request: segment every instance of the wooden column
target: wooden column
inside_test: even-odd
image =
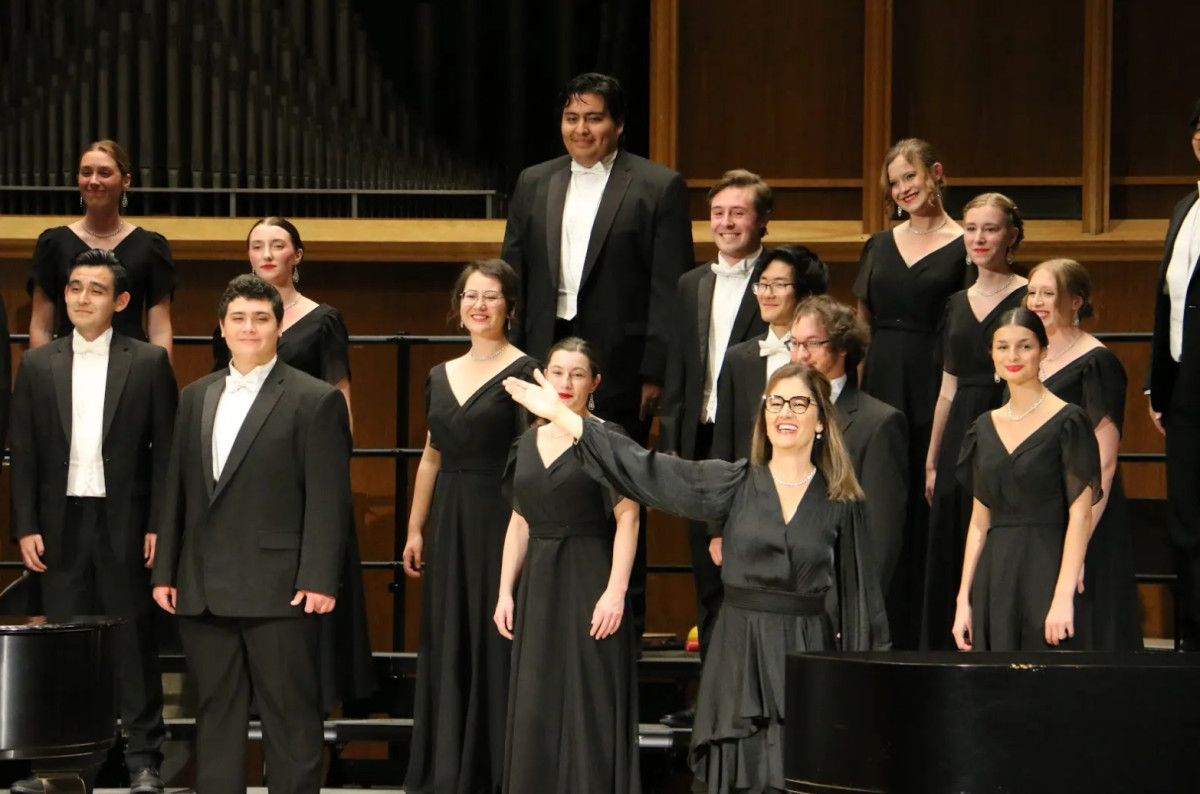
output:
[[[884,216],[883,194],[879,186],[879,176],[883,157],[890,144],[893,0],[864,0],[865,6],[863,153],[863,232],[868,234],[883,230],[888,220]]]
[[[679,0],[651,0],[650,103],[650,158],[670,168],[677,168],[678,92],[678,50]]]
[[[1088,234],[1101,234],[1108,231],[1110,216],[1110,180],[1113,0],[1085,0],[1084,75],[1082,193],[1082,230]]]

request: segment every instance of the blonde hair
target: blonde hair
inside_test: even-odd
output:
[[[764,391],[769,394],[780,381],[794,377],[802,381],[814,396],[814,404],[818,410],[818,419],[824,426],[824,439],[814,442],[814,464],[826,482],[829,499],[833,501],[862,501],[864,495],[856,476],[839,427],[833,419],[830,383],[824,375],[814,368],[798,363],[788,363],[774,372]],[[753,465],[764,465],[772,458],[773,450],[767,432],[765,399],[760,405],[753,435],[750,460]]]
[[[970,210],[981,207],[992,206],[1001,209],[1005,217],[1006,226],[1009,230],[1016,228],[1018,235],[1008,251],[1015,252],[1024,238],[1024,223],[1017,206],[1009,197],[998,192],[988,192],[977,196],[964,205],[962,216],[965,222],[966,213]]]
[[[946,184],[944,176],[933,179],[932,170],[938,159],[931,144],[919,138],[907,138],[899,141],[892,146],[885,155],[880,176],[880,187],[884,197],[885,205],[890,215],[895,215],[897,206],[891,196],[891,189],[888,171],[890,164],[899,157],[903,157],[921,173],[928,177],[933,182],[934,190],[940,204]]]
[[[1036,273],[1044,269],[1053,276],[1059,296],[1080,297],[1082,301],[1077,313],[1079,320],[1086,320],[1094,315],[1094,309],[1090,299],[1092,285],[1090,275],[1084,266],[1074,260],[1062,258],[1048,260],[1037,265],[1029,272],[1030,281]],[[1028,307],[1028,296],[1022,303]]]

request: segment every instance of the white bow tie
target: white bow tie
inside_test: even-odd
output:
[[[790,338],[790,334],[782,340],[778,340],[771,338],[759,341],[760,357],[768,357],[777,354],[787,354],[790,352],[786,344],[787,340]]]
[[[77,335],[72,338],[73,353],[76,355],[107,355],[108,351],[108,341],[103,335],[90,342]]]
[[[245,375],[241,374],[231,368],[226,380],[226,393],[230,394],[235,393],[240,390],[244,390],[253,394],[257,394],[260,389],[262,384],[262,380],[259,376],[257,369]]]
[[[748,261],[745,259],[738,263],[733,265],[726,264],[719,260],[711,263],[711,269],[714,274],[721,277],[736,277],[741,278],[748,274],[750,269]]]
[[[586,167],[573,160],[571,161],[571,172],[574,174],[585,174],[598,175],[602,176],[606,174],[607,170],[603,161],[599,161],[590,167]]]

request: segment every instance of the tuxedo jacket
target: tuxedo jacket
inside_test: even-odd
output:
[[[665,452],[675,452],[687,459],[694,459],[697,428],[702,420],[704,404],[704,387],[709,364],[708,360],[712,305],[717,278],[709,263],[686,272],[679,280],[674,311],[675,323],[662,403],[659,414],[659,449]],[[745,283],[745,290],[732,327],[726,350],[749,339],[765,334],[768,325],[761,317],[757,301],[750,287],[755,278],[753,274]]]
[[[1150,400],[1154,411],[1165,412],[1170,408],[1172,394],[1177,383],[1193,392],[1200,384],[1200,319],[1196,314],[1200,301],[1200,287],[1194,273],[1187,290],[1182,350],[1186,353],[1182,362],[1175,362],[1170,353],[1170,320],[1171,302],[1166,281],[1166,274],[1183,221],[1198,197],[1198,190],[1192,190],[1172,211],[1157,283],[1155,314],[1150,366],[1146,385],[1150,390]]]
[[[764,330],[750,339],[727,348],[717,385],[718,401],[711,456],[716,459],[732,461],[750,458],[753,433],[766,384],[766,360],[760,355],[759,342],[766,339],[768,333]]]
[[[102,452],[106,497],[105,502],[107,529],[116,559],[126,563],[142,564],[144,534],[155,532],[155,520],[167,468],[178,395],[174,373],[165,349],[115,333],[111,337],[103,407]],[[14,537],[42,534],[47,567],[56,568],[63,556],[65,512],[73,416],[73,334],[24,353],[14,388],[11,436],[11,497]]]
[[[166,478],[153,584],[177,587],[176,612],[182,615],[212,614],[230,617],[283,617],[303,614],[303,606],[289,606],[298,589],[336,596],[344,546],[349,535],[351,438],[346,400],[337,389],[277,360],[260,389],[234,441],[219,480],[213,480],[213,426],[228,369],[209,375],[183,389]]]
[[[683,178],[676,172],[620,149],[612,165],[593,226],[583,268],[575,321],[578,334],[592,344],[604,376],[595,398],[603,415],[606,408],[637,409],[644,381],[662,385],[666,376],[666,361],[672,333],[674,296],[680,276],[694,264],[688,191]],[[542,362],[555,340],[556,311],[561,268],[561,241],[564,205],[571,176],[571,157],[565,156],[524,169],[517,182],[511,202],[501,257],[521,275],[521,318],[512,331],[513,342]]]

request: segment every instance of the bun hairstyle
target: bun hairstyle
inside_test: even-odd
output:
[[[1024,223],[1017,206],[1010,198],[1003,194],[996,192],[989,192],[978,195],[964,206],[962,214],[964,220],[968,211],[975,208],[991,206],[1001,209],[1005,216],[1007,229],[1017,229],[1017,237],[1009,248],[1009,252],[1015,252],[1024,238]]]
[[[1049,344],[1045,326],[1040,317],[1028,308],[1021,306],[1004,312],[992,327],[991,336],[989,340],[989,348],[993,345],[996,332],[1002,328],[1010,326],[1019,326],[1033,333],[1041,348],[1047,348]]]
[[[580,337],[571,336],[562,339],[550,348],[545,360],[547,368],[555,353],[559,352],[578,353],[585,356],[588,363],[589,373],[592,379],[601,374],[601,369],[597,357],[591,344]]]
[[[937,157],[931,144],[919,138],[905,138],[896,143],[885,153],[880,178],[880,185],[884,198],[885,206],[889,215],[895,216],[898,208],[891,196],[890,182],[888,174],[888,169],[892,162],[902,156],[933,182],[939,203],[941,203],[946,186],[944,176],[934,179],[932,175],[933,166],[937,163]]]
[[[124,177],[130,176],[132,172],[131,161],[126,151],[122,146],[113,140],[106,139],[93,142],[81,153],[80,159],[89,152],[97,151],[106,154],[114,160],[120,173]]]
[[[1054,278],[1058,295],[1080,298],[1082,302],[1076,313],[1081,322],[1094,316],[1094,308],[1090,300],[1092,287],[1090,275],[1085,267],[1075,260],[1065,259],[1051,259],[1035,266],[1029,273],[1030,280],[1038,272],[1044,270],[1050,273]]]

